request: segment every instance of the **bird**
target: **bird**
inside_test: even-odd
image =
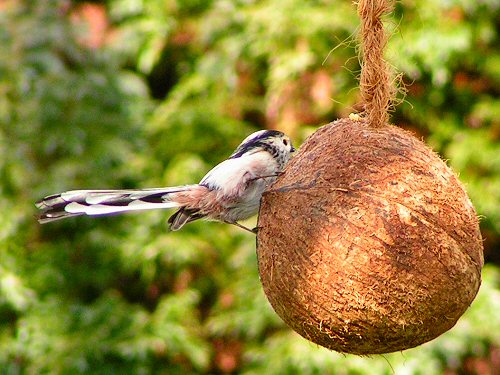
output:
[[[234,225],[253,233],[257,233],[257,228],[250,229],[238,223],[257,214],[263,192],[283,171],[295,149],[289,137],[281,131],[273,130],[260,130],[247,136],[231,155],[208,172],[198,184],[168,187],[120,190],[73,190],[47,196],[34,204],[40,210],[38,221],[43,224],[66,218],[83,215],[102,216],[141,210],[178,208],[168,220],[170,230],[177,231],[188,223],[201,219],[217,221]]]

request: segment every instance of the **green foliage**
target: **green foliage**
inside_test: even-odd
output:
[[[286,328],[268,304],[259,281],[253,235],[218,223],[192,223],[180,232],[167,233],[166,212],[148,212],[108,218],[78,218],[43,226],[35,223],[33,202],[47,194],[77,188],[129,188],[184,184],[199,180],[212,165],[224,159],[249,132],[266,126],[286,130],[298,143],[317,126],[354,111],[358,98],[356,77],[359,73],[355,36],[359,23],[352,2],[340,1],[115,0],[87,2],[55,0],[13,0],[0,4],[0,268],[0,374],[151,374],[238,372],[252,374],[437,374],[462,371],[466,357],[486,358],[491,348],[500,347],[500,278],[498,263],[486,266],[482,288],[472,307],[451,331],[432,342],[406,352],[368,358],[341,355],[316,347]],[[386,53],[392,64],[405,73],[409,94],[393,115],[394,122],[415,131],[444,156],[461,176],[482,219],[489,260],[499,259],[500,227],[500,125],[498,29],[498,1],[400,1],[389,26],[395,30]],[[90,27],[102,15],[109,23],[103,32]],[[97,34],[99,42],[88,43],[88,36]]]

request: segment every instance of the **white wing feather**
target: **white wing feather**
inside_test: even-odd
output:
[[[249,180],[261,177],[269,176],[274,174],[276,170],[276,162],[268,152],[262,151],[246,154],[237,158],[228,159],[219,164],[206,174],[200,182],[200,184],[211,188],[220,190],[223,195],[227,197],[235,196],[241,194],[244,190],[245,186]]]

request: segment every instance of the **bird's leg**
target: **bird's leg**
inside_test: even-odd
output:
[[[249,180],[250,181],[254,181],[259,179],[263,179],[272,177],[276,177],[280,176],[283,172],[278,172],[276,173],[271,175],[261,176],[255,177]]]
[[[251,229],[242,225],[237,222],[224,221],[226,222],[225,223],[234,225],[251,233],[256,234],[256,229],[258,228]]]

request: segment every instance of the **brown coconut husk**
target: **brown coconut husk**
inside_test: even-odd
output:
[[[273,186],[264,194],[259,215],[257,245],[259,270],[264,290],[271,304],[280,317],[297,332],[314,343],[342,352],[358,354],[386,353],[410,348],[433,339],[452,327],[474,299],[481,282],[481,268],[483,264],[482,242],[476,213],[463,187],[456,176],[435,153],[409,133],[387,123],[388,111],[395,93],[391,70],[383,58],[383,49],[387,40],[381,17],[393,8],[393,1],[359,0],[358,9],[362,20],[363,60],[360,86],[365,109],[362,120],[342,119],[321,128],[306,141]]]
[[[481,281],[482,243],[476,213],[463,187],[455,175],[437,155],[407,132],[395,127],[384,127],[375,131],[362,122],[343,119],[321,128],[303,145],[299,154],[289,164],[285,173],[264,196],[259,217],[258,252],[259,271],[266,295],[278,315],[299,334],[318,344],[337,351],[359,354],[374,354],[403,350],[431,340],[452,327],[474,299]]]

